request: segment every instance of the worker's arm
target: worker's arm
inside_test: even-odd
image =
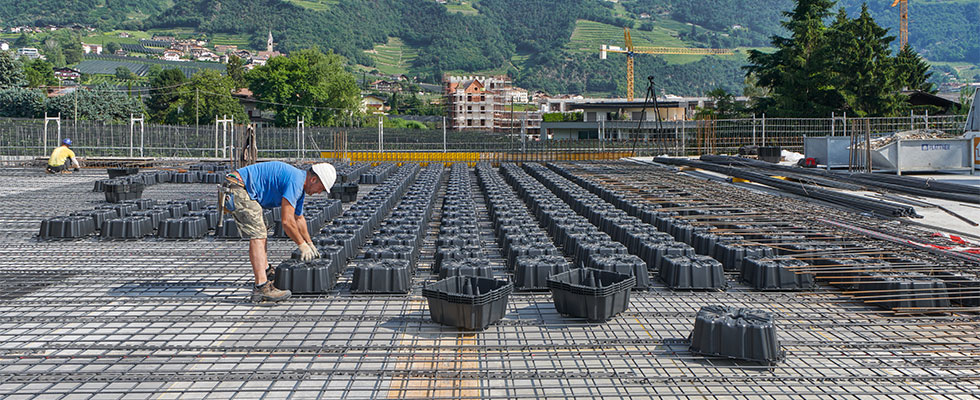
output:
[[[303,240],[308,243],[312,243],[312,240],[308,231],[308,224],[303,215],[295,215],[295,222]]]
[[[80,168],[80,165],[75,154],[72,150],[68,150],[69,155],[68,157],[72,162],[75,168]]]
[[[301,216],[295,216],[295,208],[287,199],[283,198],[281,205],[281,213],[283,229],[287,236],[291,239],[298,245],[307,243],[306,237],[308,237],[308,232],[304,237],[303,233],[306,229],[305,219]],[[302,232],[298,221],[301,218],[303,222],[302,227]]]

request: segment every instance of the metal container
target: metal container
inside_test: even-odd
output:
[[[973,167],[972,150],[972,141],[968,139],[915,139],[911,140],[897,140],[881,148],[872,151],[872,168],[893,171],[900,175],[904,172],[917,171],[944,171],[963,170],[972,171]]]

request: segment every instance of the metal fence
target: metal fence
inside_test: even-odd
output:
[[[645,151],[670,154],[698,154],[731,153],[746,145],[759,145],[780,146],[788,150],[803,151],[804,137],[841,136],[870,133],[876,135],[916,129],[930,129],[941,130],[954,136],[963,133],[966,117],[962,115],[931,116],[927,115],[911,115],[906,117],[856,118],[837,116],[830,118],[767,118],[763,117],[739,119],[684,121],[669,121],[658,124],[654,122],[612,121],[597,123],[595,129],[600,131],[599,137],[610,138],[604,141],[628,141],[635,137],[639,138]]]
[[[876,134],[921,128],[938,129],[955,135],[963,131],[966,116],[914,116],[891,118],[761,118],[671,122],[643,134],[629,133],[629,129],[637,129],[636,122],[620,121],[603,124],[604,132],[619,131],[626,133],[587,140],[530,140],[529,136],[488,132],[396,129],[325,127],[256,127],[256,139],[260,158],[319,158],[322,152],[382,151],[387,152],[478,152],[552,154],[557,160],[562,153],[629,152],[636,155],[729,153],[744,145],[776,145],[802,152],[803,137],[868,133]],[[245,129],[244,125],[220,124],[193,126],[173,126],[152,124],[62,120],[50,119],[0,119],[0,156],[44,157],[67,136],[74,141],[73,149],[82,157],[224,158],[238,133]]]

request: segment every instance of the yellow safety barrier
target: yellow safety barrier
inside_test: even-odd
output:
[[[354,151],[352,152],[321,152],[321,158],[334,159],[348,159],[352,162],[364,162],[373,164],[384,163],[443,163],[447,165],[454,163],[466,163],[472,166],[480,162],[498,163],[513,162],[581,161],[600,160],[613,160],[632,156],[630,151],[612,151],[580,152],[558,151],[521,153],[517,152],[389,152],[363,151]]]

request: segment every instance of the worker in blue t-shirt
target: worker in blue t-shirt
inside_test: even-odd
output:
[[[308,170],[304,171],[283,162],[274,161],[255,164],[235,170],[226,176],[225,186],[229,196],[225,202],[225,209],[231,213],[243,238],[249,239],[249,256],[255,278],[255,284],[251,298],[253,302],[260,303],[275,302],[287,299],[291,295],[290,291],[277,289],[267,278],[268,257],[266,248],[267,238],[267,229],[264,222],[263,209],[281,207],[282,226],[285,234],[298,245],[302,260],[309,261],[320,256],[312,241],[303,212],[304,196],[329,191],[336,179],[336,170],[330,163],[316,163]]]

